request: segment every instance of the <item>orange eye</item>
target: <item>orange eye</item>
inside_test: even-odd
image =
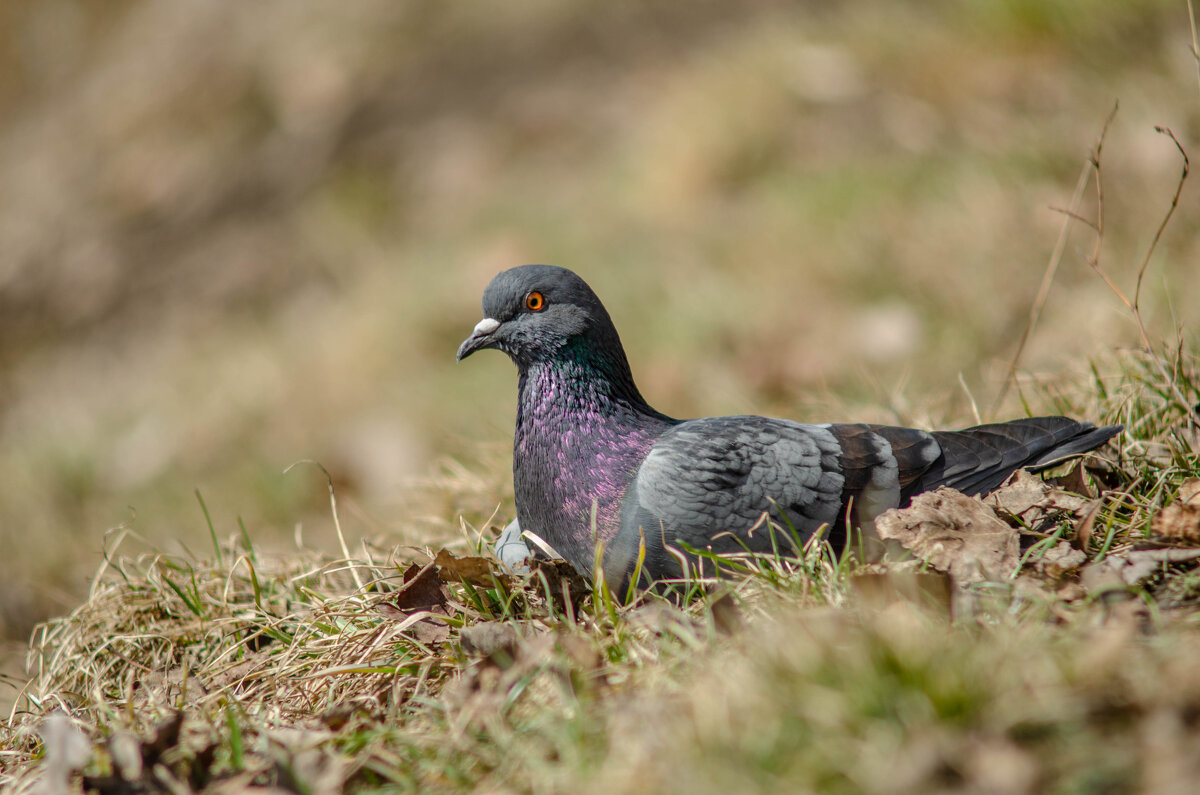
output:
[[[525,305],[530,311],[539,312],[543,310],[546,304],[544,296],[539,291],[532,291],[525,297]]]

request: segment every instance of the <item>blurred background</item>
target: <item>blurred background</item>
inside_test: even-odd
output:
[[[285,547],[299,531],[306,543],[336,552],[323,477],[311,466],[282,472],[298,459],[318,459],[335,477],[347,538],[381,537],[394,543],[459,538],[458,516],[481,528],[498,505],[507,522],[515,371],[499,353],[454,365],[454,349],[480,317],[479,295],[497,270],[532,261],[573,267],[602,295],[624,338],[642,391],[656,408],[677,416],[750,412],[817,420],[971,423],[969,392],[985,410],[998,393],[1060,229],[1083,164],[1116,100],[1121,104],[1105,146],[1105,267],[1127,288],[1174,190],[1181,163],[1161,124],[1199,155],[1200,95],[1184,0],[979,0],[975,2],[567,3],[523,0],[489,7],[436,1],[4,0],[0,14],[0,635],[22,640],[36,621],[77,604],[119,525],[139,534],[121,549],[208,549],[208,528],[193,491],[203,493],[220,537],[236,532],[239,515],[257,544]],[[1137,340],[1126,312],[1083,260],[1094,238],[1077,226],[1022,368],[1051,374],[1080,369],[1096,353]],[[1149,269],[1142,304],[1157,333],[1171,339],[1200,313],[1196,189],[1191,183]],[[999,413],[1023,413],[1014,394]],[[1079,211],[1094,216],[1091,193]]]

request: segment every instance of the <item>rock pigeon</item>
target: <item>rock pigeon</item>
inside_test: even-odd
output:
[[[1030,418],[948,432],[864,424],[807,424],[758,416],[729,416],[677,421],[649,407],[635,384],[618,333],[602,303],[582,278],[566,268],[531,264],[499,273],[486,288],[482,301],[484,317],[457,350],[458,361],[489,347],[506,352],[518,367],[519,386],[513,460],[516,520],[503,534],[497,553],[513,566],[529,553],[520,537],[522,531],[536,535],[586,576],[594,577],[597,561],[609,585],[625,589],[636,572],[640,584],[683,576],[698,561],[688,550],[710,550],[716,553],[789,551],[819,532],[838,550],[853,545],[857,530],[870,539],[875,518],[885,510],[905,506],[916,493],[947,485],[973,496],[995,489],[1019,468],[1039,471],[1094,449],[1123,429],[1120,425],[1101,427],[1063,417]],[[637,563],[644,542],[644,562]]]

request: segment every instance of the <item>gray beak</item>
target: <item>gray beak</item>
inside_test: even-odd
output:
[[[474,328],[470,336],[464,340],[457,351],[456,360],[460,361],[476,351],[484,348],[493,347],[495,341],[493,335],[497,328],[502,324],[493,318],[484,318]]]

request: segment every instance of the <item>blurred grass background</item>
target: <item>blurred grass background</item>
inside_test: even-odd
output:
[[[622,333],[644,395],[673,416],[750,412],[805,418],[952,423],[972,420],[962,380],[985,408],[998,392],[1058,234],[1081,167],[1115,100],[1121,107],[1105,145],[1105,266],[1128,285],[1169,201],[1180,169],[1176,148],[1152,126],[1168,125],[1195,156],[1200,102],[1185,3],[1178,0],[984,0],[969,2],[567,4],[535,0],[490,7],[436,2],[313,2],[6,0],[0,7],[0,545],[0,635],[22,639],[35,622],[75,604],[101,559],[106,529],[127,522],[152,543],[202,548],[209,533],[192,491],[203,492],[220,535],[234,532],[239,514],[258,543],[289,543],[298,523],[307,541],[333,549],[325,485],[313,469],[282,471],[297,459],[319,459],[334,475],[348,535],[411,539],[431,527],[451,538],[458,510],[479,525],[511,488],[506,457],[516,396],[511,365],[497,354],[454,367],[454,348],[479,318],[479,294],[496,270],[532,261],[571,266],[598,289]],[[1137,339],[1125,312],[1082,260],[1093,239],[1077,226],[1023,368],[1052,373],[1078,367],[1090,354]],[[1168,340],[1200,314],[1195,187],[1189,184],[1149,271],[1142,307],[1155,332]],[[413,484],[445,473],[477,484],[442,500],[412,501]],[[1014,394],[1002,413],[1022,412]]]

